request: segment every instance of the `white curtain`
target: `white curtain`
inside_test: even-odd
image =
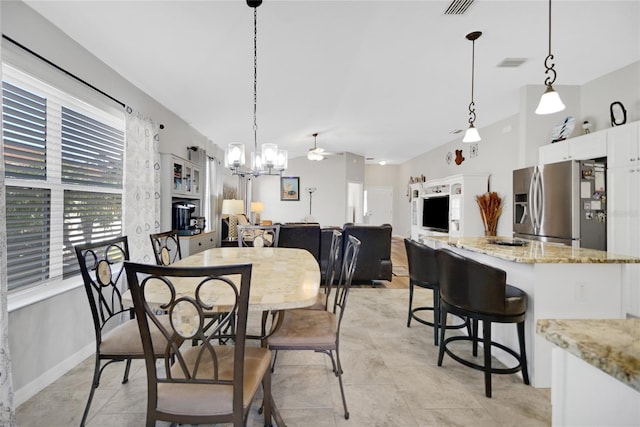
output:
[[[2,142],[0,145],[0,426],[6,426],[11,427],[16,426],[10,355],[9,346],[7,296],[8,289],[7,282],[7,252],[6,213],[4,151],[4,145]],[[0,101],[0,130],[2,127],[2,104]],[[2,68],[0,62],[0,90],[2,79]]]
[[[7,251],[6,214],[4,154],[4,144],[0,144],[0,426],[15,426],[16,422],[14,404],[11,367],[11,361],[9,347],[8,322],[7,299]],[[1,102],[0,104],[0,114],[1,112]]]
[[[131,261],[146,263],[156,263],[148,234],[160,232],[160,188],[161,166],[159,151],[159,128],[154,121],[127,107],[126,118],[125,187],[124,213],[125,233],[128,237],[130,255]]]
[[[220,161],[214,157],[206,156],[206,180],[207,184],[205,190],[205,197],[206,203],[205,207],[207,215],[207,230],[217,230],[216,237],[218,247],[221,239],[221,209],[223,197],[223,180],[218,176],[221,172],[220,165]]]

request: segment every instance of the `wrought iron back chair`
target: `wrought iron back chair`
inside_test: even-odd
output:
[[[279,224],[267,226],[243,225],[238,225],[238,247],[278,247],[280,228]]]
[[[91,311],[94,326],[96,345],[94,372],[90,391],[81,422],[81,426],[85,425],[94,394],[99,385],[101,374],[105,367],[113,362],[126,361],[126,365],[122,383],[127,383],[132,359],[144,359],[142,344],[133,309],[123,306],[122,295],[128,288],[124,272],[124,263],[129,259],[128,238],[124,236],[97,243],[82,244],[75,246],[75,250]],[[159,345],[161,341],[156,327],[153,331]]]
[[[245,425],[252,401],[261,384],[264,391],[264,409],[265,425],[271,425],[270,351],[266,348],[246,346],[246,334],[251,272],[251,264],[192,268],[138,264],[127,262],[125,266],[144,347],[148,387],[147,426],[154,426],[156,421],[184,424],[232,423],[235,427]],[[159,328],[166,342],[162,363],[157,365],[153,354],[154,339],[149,332],[153,326]],[[193,282],[194,295],[176,295],[175,283]],[[164,325],[157,314],[157,295],[166,295],[166,299],[158,308],[167,312],[171,323]],[[224,313],[222,318],[213,326],[207,328],[207,313],[212,311]],[[181,346],[183,340],[197,340],[203,344],[197,346]],[[232,341],[234,345],[219,345],[222,338]],[[151,292],[155,292],[153,305],[146,298]],[[235,328],[227,327],[235,321]]]
[[[182,258],[179,237],[177,229],[165,232],[150,234],[150,238],[157,266],[158,265],[169,265]]]
[[[272,365],[272,371],[275,365],[278,350],[311,350],[327,354],[332,361],[333,371],[338,378],[345,414],[345,420],[349,417],[342,379],[342,368],[339,354],[341,325],[346,307],[349,291],[357,263],[360,246],[360,242],[355,236],[349,236],[343,254],[341,271],[337,282],[332,310],[318,310],[300,309],[286,310],[279,326],[267,339],[268,347],[276,352]],[[334,351],[336,357],[332,356]]]

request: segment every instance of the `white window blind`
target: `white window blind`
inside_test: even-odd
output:
[[[10,290],[69,277],[79,273],[73,245],[86,242],[96,242],[122,235],[122,207],[124,164],[124,114],[114,114],[88,104],[65,93],[8,65],[3,64],[3,123],[2,127],[5,156],[5,180],[7,199],[7,234],[8,286]]]
[[[3,104],[3,130],[5,165],[5,177],[10,178],[37,179],[46,179],[46,99],[42,97],[24,90],[5,81],[2,88]]]

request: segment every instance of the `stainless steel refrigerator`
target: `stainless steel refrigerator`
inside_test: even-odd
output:
[[[513,214],[514,219],[513,230],[514,237],[560,243],[587,248],[606,250],[606,158],[581,161],[570,161],[536,166],[513,171]]]

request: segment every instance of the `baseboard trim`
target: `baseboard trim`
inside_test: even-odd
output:
[[[95,352],[95,341],[83,348],[52,368],[45,372],[37,378],[18,390],[14,390],[14,405],[16,408],[24,403],[65,374]]]

